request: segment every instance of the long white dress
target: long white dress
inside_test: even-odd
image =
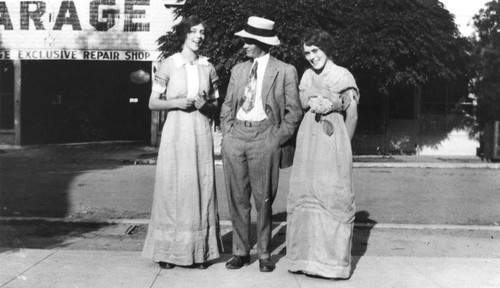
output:
[[[162,131],[162,137],[159,149],[154,190],[154,198],[148,231],[143,250],[143,256],[151,259],[156,262],[162,261],[178,265],[191,265],[197,263],[202,263],[219,257],[221,247],[215,181],[213,154],[213,138],[209,118],[194,108],[193,111],[169,110]],[[166,98],[193,97],[199,92],[205,91],[209,97],[214,97],[218,79],[213,66],[205,58],[200,57],[198,63],[193,65],[186,62],[181,54],[178,52],[160,63],[155,76],[155,81],[166,88]]]
[[[309,110],[305,114],[298,131],[295,155],[290,178],[290,189],[287,201],[287,255],[290,271],[298,272],[330,278],[350,278],[351,248],[355,206],[352,179],[352,154],[350,141],[341,112],[347,108],[351,101],[358,101],[359,93],[353,77],[347,70],[329,61],[319,75],[309,69],[304,73],[299,87],[301,99],[304,102],[319,91],[330,91],[341,92],[347,90],[339,99],[338,111],[320,117]],[[333,125],[333,132],[325,128],[325,120]]]

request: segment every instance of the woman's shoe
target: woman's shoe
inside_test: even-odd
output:
[[[159,264],[159,266],[163,269],[172,269],[176,266],[173,264],[169,263],[160,261]]]
[[[199,269],[203,269],[203,270],[208,268],[209,265],[206,263],[199,263],[198,265],[197,263],[197,268]]]

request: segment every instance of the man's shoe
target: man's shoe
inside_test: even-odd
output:
[[[274,264],[268,259],[259,259],[259,268],[261,272],[272,272],[275,268],[275,264]]]
[[[226,262],[226,268],[229,269],[239,269],[245,265],[249,264],[250,260],[250,256],[243,256],[233,255],[233,257]]]
[[[172,269],[176,266],[173,264],[169,263],[160,261],[159,264],[159,266],[163,269]]]

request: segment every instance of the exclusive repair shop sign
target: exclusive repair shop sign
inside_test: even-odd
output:
[[[118,60],[149,61],[157,60],[159,55],[157,39],[171,29],[174,22],[173,9],[165,7],[166,1],[158,0],[78,0],[72,1],[50,0],[30,1],[8,0],[0,2],[0,60]]]

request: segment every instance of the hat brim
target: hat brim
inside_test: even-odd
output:
[[[281,42],[280,41],[277,36],[268,37],[253,35],[255,34],[251,34],[244,30],[242,30],[240,31],[235,33],[235,35],[244,38],[249,38],[254,39],[260,42],[268,45],[275,46],[280,45]]]

